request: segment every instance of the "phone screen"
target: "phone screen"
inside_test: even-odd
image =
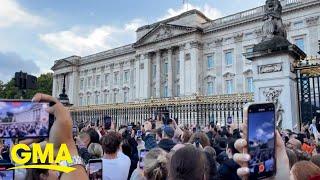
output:
[[[73,135],[73,136],[77,136],[78,132],[78,128],[77,127],[73,127],[72,131]]]
[[[49,103],[45,103],[43,102],[39,103],[35,103],[30,101],[0,101],[0,137],[7,138],[20,138],[43,137],[48,137],[49,133],[49,113],[45,109],[49,107]]]
[[[230,115],[227,119],[227,123],[230,124],[234,123],[233,122],[232,117]]]
[[[140,152],[139,161],[139,166],[142,170],[144,167],[144,159],[146,155],[148,152],[148,150],[144,149],[143,148]]]
[[[265,104],[261,104],[251,105],[248,110],[248,131],[249,153],[252,159],[249,161],[250,179],[261,179],[273,176],[276,172],[275,147],[275,109],[274,104],[270,103]]]
[[[89,179],[92,180],[102,180],[103,175],[102,168],[102,160],[92,160],[94,161],[89,161]]]
[[[3,180],[14,180],[14,170],[8,170],[8,168],[15,167],[11,164],[7,164],[3,165],[0,165],[0,179]]]
[[[104,118],[104,127],[107,131],[108,130],[111,128],[111,117],[107,116],[105,117]]]
[[[141,138],[142,135],[142,131],[141,130],[137,130],[137,137],[140,138]]]

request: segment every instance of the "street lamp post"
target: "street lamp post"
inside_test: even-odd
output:
[[[64,76],[63,83],[63,87],[62,92],[59,96],[59,98],[58,98],[61,103],[65,106],[71,106],[74,104],[70,104],[68,96],[66,93],[65,85],[65,81],[66,79],[67,73],[64,73],[63,76]]]

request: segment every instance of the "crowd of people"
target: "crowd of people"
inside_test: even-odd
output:
[[[255,161],[248,153],[246,137],[247,128],[245,124],[239,129],[237,125],[232,124],[223,127],[213,122],[204,128],[194,125],[177,124],[174,119],[164,120],[160,112],[156,119],[149,119],[137,124],[132,123],[116,127],[113,122],[109,130],[102,126],[96,127],[89,124],[80,129],[78,134],[72,134],[72,120],[69,112],[56,100],[49,95],[37,94],[33,100],[38,101],[53,101],[57,103],[47,111],[55,115],[56,119],[52,127],[48,141],[57,145],[67,143],[70,154],[79,156],[83,159],[85,166],[75,164],[76,171],[69,173],[58,173],[51,170],[28,169],[24,172],[15,172],[16,177],[23,179],[34,179],[38,180],[55,179],[100,179],[102,171],[102,180],[216,180],[229,180],[248,179],[250,172],[247,161]],[[258,155],[267,161],[276,161],[276,173],[274,179],[309,180],[315,180],[320,179],[320,147],[318,143],[318,135],[312,126],[316,126],[316,121],[312,121],[312,125],[305,124],[301,127],[301,131],[282,130],[276,131],[275,152],[270,151],[266,153],[262,152]],[[90,162],[101,158],[102,170],[96,170],[94,175],[90,176]],[[23,139],[19,143],[31,144],[39,141],[35,140]],[[10,157],[2,153],[0,162]],[[0,150],[4,152],[4,145],[0,143]],[[276,154],[274,160],[272,154]]]
[[[43,137],[48,135],[48,127],[45,125],[41,123],[34,122],[32,123],[15,123],[1,124],[0,127],[0,137],[8,138],[21,137],[39,137],[39,136]]]

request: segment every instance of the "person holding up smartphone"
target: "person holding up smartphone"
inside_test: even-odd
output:
[[[47,112],[54,115],[56,119],[55,120],[51,128],[49,136],[49,142],[54,144],[55,152],[58,152],[61,144],[67,144],[69,152],[72,158],[73,162],[66,165],[68,166],[76,168],[76,170],[69,173],[62,173],[60,177],[61,180],[71,180],[75,179],[80,180],[87,180],[88,178],[85,168],[80,156],[78,154],[76,146],[72,136],[72,119],[69,111],[55,98],[49,95],[38,93],[32,99],[33,102],[41,102],[39,101],[48,102],[52,102],[56,104],[47,109]]]
[[[274,179],[286,179],[290,176],[290,172],[289,161],[286,151],[284,143],[278,131],[275,130],[275,109],[274,104],[270,103],[264,104],[252,104],[247,106],[244,111],[244,123],[242,127],[242,138],[237,140],[235,143],[235,148],[240,152],[233,155],[233,159],[242,167],[237,170],[237,175],[244,179],[248,178],[253,179],[261,179],[265,178]],[[274,159],[272,163],[267,161],[271,158],[269,156],[265,159],[260,159],[265,156],[256,156],[256,154],[261,152],[268,151],[270,156]],[[261,148],[259,143],[253,142],[256,140],[254,136],[257,136],[261,138],[260,144],[265,140],[268,145],[264,144]],[[269,132],[270,135],[259,136],[264,132]],[[271,173],[266,173],[268,169]],[[273,128],[274,133],[270,132]],[[269,149],[265,149],[266,146]],[[272,143],[274,140],[274,144]]]

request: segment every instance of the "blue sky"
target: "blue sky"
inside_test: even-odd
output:
[[[274,112],[269,111],[267,112],[261,112],[253,113],[249,113],[249,117],[248,117],[250,122],[248,127],[249,133],[248,132],[249,140],[249,141],[253,141],[255,139],[262,140],[263,142],[267,142],[269,139],[274,137],[274,130],[275,126],[274,117]],[[273,119],[272,120],[272,121],[269,120]]]
[[[115,1],[111,0],[0,0],[0,80],[6,81],[12,77],[15,71],[22,70],[37,75],[41,73],[48,72],[53,64],[54,60],[66,57],[72,55],[78,55],[82,56],[98,52],[126,44],[135,42],[135,31],[137,27],[179,14],[189,9],[197,8],[213,19],[263,5],[265,0],[190,0],[183,5],[183,0],[119,0]]]

